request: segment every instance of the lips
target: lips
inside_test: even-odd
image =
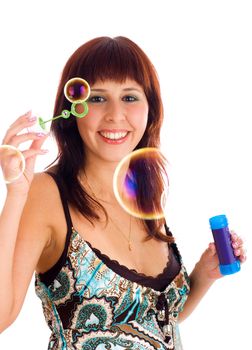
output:
[[[99,131],[98,133],[101,137],[104,142],[111,144],[118,144],[122,143],[128,138],[129,132],[130,131],[124,130],[118,130],[118,128],[115,132],[115,130],[105,130]]]
[[[99,132],[103,137],[108,138],[113,140],[115,139],[117,140],[123,138],[127,135],[127,131],[120,131],[114,132],[103,131]]]

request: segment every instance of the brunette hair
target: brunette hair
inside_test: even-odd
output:
[[[143,136],[135,149],[147,147],[160,148],[160,131],[163,120],[163,109],[158,78],[154,67],[145,53],[132,41],[125,37],[120,36],[115,38],[105,37],[98,37],[87,42],[76,50],[69,59],[64,67],[58,88],[54,110],[54,116],[60,115],[63,109],[71,110],[71,103],[64,97],[64,87],[69,78],[80,77],[88,81],[91,86],[98,80],[110,80],[122,82],[129,78],[135,80],[144,90],[148,103],[149,108],[147,126]],[[104,207],[87,193],[78,180],[79,171],[85,168],[85,145],[79,133],[75,116],[68,119],[61,118],[52,122],[51,131],[56,140],[58,147],[58,156],[51,165],[57,161],[57,171],[64,185],[66,200],[92,223],[94,219],[99,220],[100,218],[95,209],[102,209],[108,221],[108,216]],[[131,170],[134,169],[135,180],[139,187],[137,205],[144,210],[147,202],[149,211],[160,209],[160,197],[163,190],[163,183],[161,173],[165,168],[164,162],[160,161],[156,167],[151,167],[146,163],[137,168],[132,164]],[[170,234],[165,235],[161,232],[161,228],[165,223],[165,219],[144,220],[144,225],[148,233],[147,239],[153,237],[166,242],[172,242],[173,238]]]

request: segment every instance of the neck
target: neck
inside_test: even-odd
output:
[[[90,187],[90,189],[97,198],[98,199],[109,204],[118,204],[118,203],[114,194],[113,185],[113,176],[118,162],[112,162],[104,164],[97,164],[95,161],[86,165],[85,169],[80,174],[80,179],[84,186]]]
[[[113,162],[109,163],[107,162],[102,166],[99,162],[99,166],[94,162],[91,164],[86,165],[85,169],[80,173],[80,180],[83,184],[85,188],[90,194],[90,195],[95,197],[95,199],[99,200],[103,206],[107,207],[108,211],[112,206],[113,210],[113,213],[117,213],[119,215],[113,215],[120,217],[124,216],[125,220],[129,220],[130,224],[130,231],[131,233],[131,226],[133,223],[138,226],[145,231],[142,219],[133,218],[121,207],[116,198],[114,193],[113,186],[113,176],[116,168],[119,162]],[[130,251],[131,249],[131,242],[130,233],[129,236],[128,240],[129,246]],[[109,216],[110,221],[115,225],[115,220],[112,220],[110,214]],[[123,180],[125,176],[121,176],[121,180]]]

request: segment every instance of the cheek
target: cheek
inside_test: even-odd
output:
[[[84,112],[84,108],[83,104],[80,103],[76,105],[75,110],[78,114],[80,114]]]
[[[103,113],[101,110],[101,108],[96,108],[95,106],[91,105],[88,104],[88,114],[82,118],[80,118],[77,122],[79,125],[79,127],[84,129],[85,128],[90,131],[95,132],[97,129],[101,121],[103,114]]]
[[[90,123],[90,119],[86,116],[85,117],[77,119],[77,125],[79,133],[84,142],[88,141],[90,138],[90,136],[89,135],[91,130],[91,135],[92,133],[92,124],[94,123]]]
[[[135,110],[131,112],[131,119],[132,125],[141,130],[145,129],[147,124],[148,118],[148,108],[144,106],[140,106],[133,109]]]

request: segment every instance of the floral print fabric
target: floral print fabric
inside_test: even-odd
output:
[[[41,299],[45,318],[52,332],[49,342],[48,350],[150,350],[165,350],[169,349],[178,350],[182,349],[177,322],[179,314],[182,310],[190,289],[189,284],[189,278],[178,252],[181,265],[179,272],[163,292],[139,284],[119,275],[105,264],[78,232],[73,229],[72,230],[65,260],[55,278],[48,285],[42,281],[39,274],[35,274],[36,295]]]

